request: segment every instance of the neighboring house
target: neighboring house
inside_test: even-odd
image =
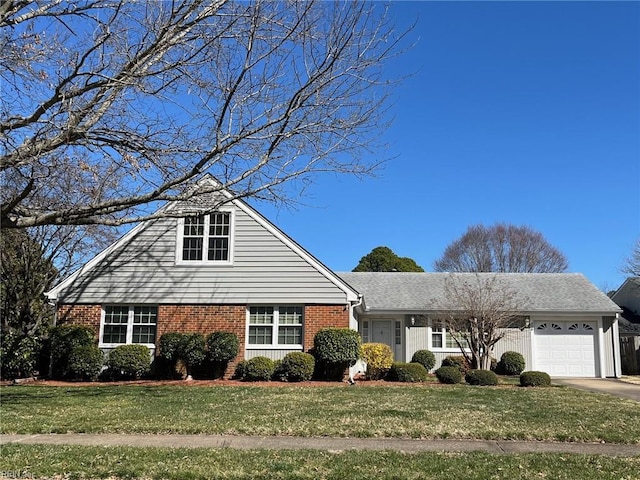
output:
[[[640,277],[631,277],[626,280],[611,297],[614,302],[621,307],[622,313],[619,320],[620,340],[622,371],[623,374],[640,374]]]
[[[444,303],[442,285],[447,274],[373,273],[352,273],[336,274],[242,200],[218,201],[213,197],[206,203],[175,202],[164,207],[168,216],[140,224],[46,294],[57,305],[57,322],[83,324],[95,328],[101,349],[107,351],[121,344],[140,343],[155,351],[160,336],[167,332],[195,332],[232,331],[240,337],[241,351],[228,370],[227,376],[237,361],[261,355],[280,360],[289,352],[311,350],[315,334],[325,326],[357,329],[365,341],[380,341],[393,346],[396,360],[409,361],[414,351],[428,347],[440,358],[460,352],[451,346],[445,326],[437,323],[439,310]],[[524,355],[529,369],[543,370],[555,376],[603,377],[620,375],[617,323],[618,307],[579,274],[503,274],[504,278],[533,301],[526,310],[530,320],[521,329],[513,329],[499,344],[495,354],[514,349]],[[206,177],[199,185],[215,185],[212,177]]]

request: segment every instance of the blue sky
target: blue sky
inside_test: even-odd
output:
[[[392,158],[375,178],[324,177],[316,182],[304,200],[309,205],[290,212],[259,204],[258,209],[325,264],[336,271],[351,271],[362,256],[381,244],[389,247],[399,255],[411,257],[428,272],[449,243],[461,236],[470,224],[503,222],[533,227],[568,257],[570,271],[584,273],[598,288],[615,289],[624,279],[618,270],[640,236],[640,3],[636,2],[393,2],[389,13],[400,29],[419,21],[409,37],[417,45],[388,67],[390,76],[412,73],[394,92],[393,126],[383,133],[389,148],[378,156]]]

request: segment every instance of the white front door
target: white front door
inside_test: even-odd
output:
[[[371,341],[375,343],[381,343],[389,345],[393,351],[394,350],[393,333],[393,322],[390,320],[372,320],[372,326]]]

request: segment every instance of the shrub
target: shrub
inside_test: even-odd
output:
[[[244,379],[246,372],[248,360],[241,360],[236,366],[233,377],[235,379]]]
[[[319,371],[327,378],[337,380],[341,380],[346,368],[355,363],[360,356],[361,342],[360,335],[356,331],[346,328],[323,328],[314,336],[314,346],[313,351],[318,365],[320,365]]]
[[[175,371],[178,372],[178,362],[182,366],[181,370],[184,370],[184,376],[190,375],[194,367],[202,363],[206,357],[205,339],[203,335],[198,333],[186,334],[173,332],[169,332],[162,335],[159,340],[160,354],[173,365]]]
[[[493,386],[498,384],[498,377],[493,371],[477,369],[473,369],[469,370],[465,376],[465,380],[468,384],[472,385],[489,386]]]
[[[364,343],[361,348],[361,357],[367,364],[366,376],[370,379],[375,380],[382,378],[386,375],[393,363],[393,353],[390,346],[382,343]]]
[[[520,353],[512,351],[508,351],[503,353],[499,362],[496,368],[498,373],[505,375],[520,375],[525,368],[525,359]]]
[[[313,356],[307,353],[299,352],[291,352],[285,356],[283,360],[278,364],[276,364],[274,370],[277,371],[277,377],[284,381],[294,382],[307,381],[312,378],[315,366],[315,360]]]
[[[243,379],[249,381],[267,381],[272,378],[275,368],[275,364],[273,360],[263,356],[257,356],[246,361],[246,366],[245,364]]]
[[[73,349],[68,358],[68,364],[69,376],[76,379],[95,381],[100,373],[104,364],[104,354],[96,345],[81,345]]]
[[[137,344],[130,344],[126,345],[121,345],[110,351],[106,362],[107,366],[115,378],[132,378],[136,379],[141,377],[149,372],[151,363],[150,352],[146,346]]]
[[[54,378],[67,378],[72,374],[69,370],[69,356],[74,349],[81,346],[90,346],[95,344],[95,334],[93,329],[87,326],[75,325],[67,325],[55,326],[50,333],[50,345],[52,361],[52,374]]]
[[[430,350],[417,350],[413,355],[411,361],[413,363],[418,363],[423,365],[427,371],[431,371],[435,366],[436,361],[435,356]]]
[[[209,359],[215,362],[219,362],[226,363],[234,359],[239,354],[239,340],[237,335],[231,332],[218,331],[210,334],[206,339],[208,353],[207,354]]]
[[[551,386],[551,381],[550,377],[546,372],[536,371],[525,371],[520,374],[520,385],[524,387],[547,386]]]
[[[456,367],[460,372],[463,377],[471,368],[470,364],[465,357],[460,355],[461,356],[449,356],[445,357],[442,362],[441,367]]]
[[[21,335],[13,332],[2,333],[0,336],[0,378],[5,379],[12,379],[32,376],[39,367],[40,354],[43,348],[43,343],[41,337],[36,335],[30,336]]]
[[[428,373],[426,369],[422,364],[415,362],[408,363],[402,362],[394,362],[391,367],[388,373],[387,379],[391,381],[405,382],[409,382],[413,383],[426,381],[428,377]]]
[[[443,366],[435,371],[436,376],[441,383],[450,384],[454,384],[461,383],[462,379],[463,378],[459,368],[455,366]]]

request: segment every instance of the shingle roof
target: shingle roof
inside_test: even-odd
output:
[[[386,311],[413,312],[447,310],[453,307],[448,304],[445,292],[445,279],[450,277],[473,280],[477,274],[481,279],[497,275],[497,280],[516,292],[523,302],[523,311],[532,312],[575,312],[613,314],[621,309],[581,274],[569,273],[421,273],[395,272],[344,272],[338,274],[343,280],[364,296],[364,301],[368,311]]]

